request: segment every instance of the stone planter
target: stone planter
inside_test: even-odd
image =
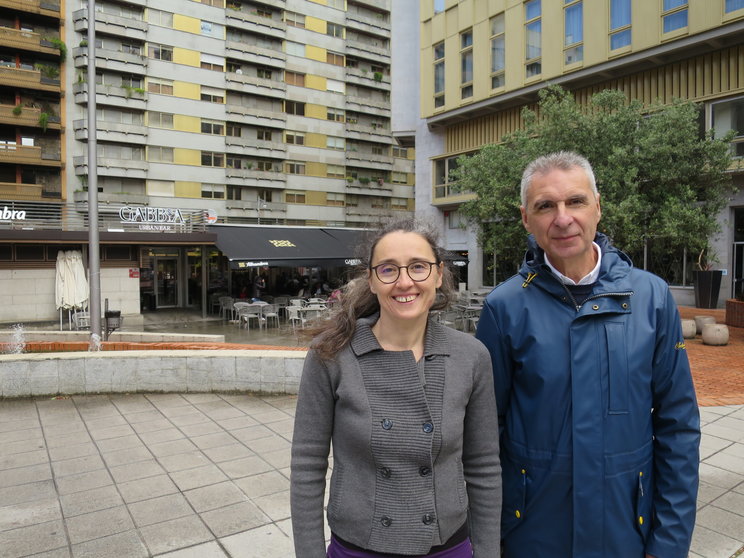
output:
[[[696,337],[697,330],[695,321],[691,319],[682,319],[681,323],[683,338],[688,339]]]
[[[744,302],[736,299],[726,299],[726,308],[725,319],[727,326],[744,328]]]
[[[701,334],[703,330],[704,325],[709,324],[715,324],[715,318],[711,316],[703,315],[699,316],[695,316],[694,319],[696,326],[696,333]]]
[[[708,308],[713,309],[717,308],[722,274],[722,270],[706,270],[702,271],[693,271],[694,282],[695,306],[698,308]]]
[[[702,337],[703,344],[708,345],[720,346],[728,344],[729,334],[728,327],[723,324],[708,323],[703,326]]]

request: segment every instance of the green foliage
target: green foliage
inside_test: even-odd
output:
[[[46,131],[48,126],[50,114],[46,112],[41,112],[39,118],[38,123],[44,132]]]
[[[50,41],[59,51],[61,60],[65,60],[67,55],[67,48],[65,42],[58,38],[51,38]]]
[[[374,71],[373,77],[376,82],[381,82],[383,77],[383,75],[381,72],[377,71],[375,73]]]
[[[21,104],[20,103],[17,105],[12,109],[12,113],[16,116],[20,116],[22,113],[23,108]]]
[[[368,177],[359,177],[358,180],[360,184],[365,185],[369,184],[371,179]]]
[[[602,215],[599,227],[617,246],[638,258],[645,244],[662,257],[666,252],[682,247],[695,255],[708,246],[708,239],[720,230],[715,216],[725,205],[733,187],[727,170],[732,164],[730,145],[733,133],[715,140],[711,132],[700,134],[698,119],[700,107],[690,102],[675,101],[672,105],[644,107],[639,101],[629,101],[621,91],[605,90],[594,95],[588,106],[580,106],[568,92],[555,85],[540,91],[538,111],[523,109],[524,128],[502,137],[502,143],[486,146],[474,155],[460,157],[451,177],[457,181],[457,190],[475,192],[477,198],[462,205],[461,211],[478,226],[479,238],[485,252],[495,252],[498,259],[516,268],[523,257],[526,233],[521,223],[519,191],[522,170],[536,157],[559,150],[577,151],[592,163],[601,197]]]
[[[42,75],[50,79],[54,80],[59,78],[59,69],[57,66],[40,63],[36,63],[34,66]]]

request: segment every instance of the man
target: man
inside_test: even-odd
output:
[[[523,171],[521,219],[530,236],[528,251],[519,274],[502,283],[487,297],[476,335],[491,351],[498,408],[504,492],[502,530],[505,557],[684,558],[688,553],[695,518],[699,452],[699,414],[676,306],[665,282],[652,274],[633,268],[629,258],[596,231],[601,215],[600,200],[590,162],[575,153],[559,152],[536,159]]]

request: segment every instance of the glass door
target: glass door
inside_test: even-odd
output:
[[[155,286],[156,308],[176,307],[178,302],[178,258],[171,258],[155,257]]]

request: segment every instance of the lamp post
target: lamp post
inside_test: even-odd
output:
[[[91,347],[98,348],[101,338],[101,307],[100,284],[100,264],[98,218],[97,159],[96,120],[96,84],[95,61],[95,0],[89,0],[87,18],[88,22],[87,37],[87,95],[88,177],[89,255],[89,297],[90,339]]]

